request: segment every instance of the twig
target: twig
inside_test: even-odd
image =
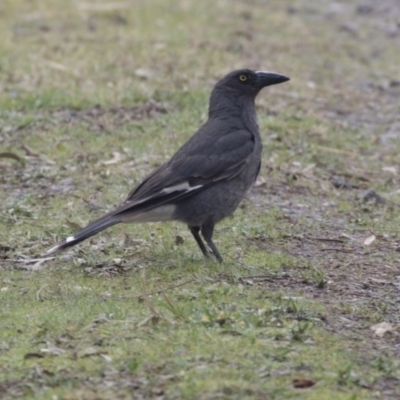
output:
[[[309,240],[324,241],[331,242],[344,243],[344,241],[340,239],[327,238],[317,237],[306,236],[292,235],[285,235],[282,237],[287,238],[292,238],[300,240]]]
[[[331,242],[344,243],[344,241],[340,239],[323,238],[315,237],[307,237],[307,239],[319,241],[324,241]]]
[[[351,249],[337,248],[322,248],[319,250],[324,251],[338,251],[346,253],[354,253],[355,250]]]
[[[151,292],[147,292],[137,296],[129,297],[131,296],[123,297],[126,298],[135,298],[142,299],[146,296],[149,296],[162,293],[166,291],[180,287],[185,285],[194,281],[196,281],[196,279],[192,278],[194,279],[191,279],[182,283],[170,286],[167,287],[156,291]]]
[[[358,154],[354,152],[329,147],[320,145],[313,144],[313,148],[314,147],[320,150],[330,152],[336,154],[340,154],[349,156],[354,157],[356,157]]]

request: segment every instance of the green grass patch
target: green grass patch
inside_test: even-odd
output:
[[[396,35],[391,35],[398,14],[395,7],[362,6],[356,0],[345,3],[293,1],[247,2],[209,1],[77,1],[69,2],[9,0],[0,4],[0,304],[0,397],[36,399],[313,399],[392,399],[399,393],[398,308],[397,304],[399,231],[398,124],[398,66],[400,62]],[[55,258],[42,260],[47,248],[118,204],[143,177],[170,157],[207,118],[208,97],[213,84],[225,73],[240,67],[274,70],[292,77],[286,85],[266,89],[257,100],[260,130],[264,145],[260,179],[234,215],[217,226],[214,239],[226,262],[205,261],[187,228],[175,223],[115,226]],[[381,337],[370,328],[383,321],[393,327]]]

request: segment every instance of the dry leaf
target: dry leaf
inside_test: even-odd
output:
[[[210,317],[207,315],[202,315],[201,320],[202,323],[210,323],[211,321]]]
[[[65,72],[69,73],[77,77],[79,77],[79,75],[77,72],[65,65],[51,60],[44,60],[44,63],[51,68],[58,71]]]
[[[112,153],[113,157],[112,159],[105,161],[103,161],[99,164],[104,165],[110,165],[115,164],[121,161],[122,160],[122,156],[121,153],[117,152],[114,152]]]
[[[370,329],[372,329],[374,331],[375,335],[379,337],[383,337],[387,332],[393,332],[394,330],[394,328],[392,324],[385,322],[381,322],[381,323],[371,326]]]
[[[295,378],[292,383],[295,388],[307,388],[311,387],[315,385],[315,383],[313,380],[301,378]]]
[[[92,347],[89,347],[80,352],[79,353],[78,357],[81,358],[82,358],[99,355],[99,351],[96,349]]]
[[[25,160],[16,154],[11,152],[2,152],[4,153],[0,153],[0,158],[7,158],[12,159],[19,162],[21,165],[25,165]]]
[[[348,239],[350,240],[354,240],[356,239],[352,237],[345,233],[341,233],[339,236],[339,237],[343,237]]]
[[[265,185],[267,182],[265,178],[259,177],[256,181],[253,186],[255,187],[259,187]]]
[[[105,361],[110,362],[112,361],[112,359],[108,354],[104,353],[99,353],[99,356],[103,358]]]
[[[302,175],[304,175],[306,177],[312,177],[313,175],[313,171],[316,165],[317,164],[309,164],[301,171]]]
[[[27,156],[29,156],[33,157],[38,158],[40,157],[39,153],[36,152],[31,148],[25,144],[22,144],[21,147],[25,152]]]
[[[153,74],[152,71],[145,69],[141,68],[134,70],[134,74],[138,77],[142,79],[147,79],[151,78]]]
[[[384,167],[383,166],[382,171],[392,173],[393,175],[397,175],[397,167],[393,166],[386,166],[388,167]]]
[[[42,354],[38,353],[27,353],[24,355],[24,359],[37,358],[44,358],[44,356]]]
[[[39,350],[42,351],[40,352],[47,353],[55,355],[60,355],[65,353],[65,350],[54,346],[55,347],[51,346],[47,348],[43,348]]]
[[[178,246],[183,244],[184,243],[184,239],[181,236],[177,235],[175,239],[175,244],[178,245]]]
[[[130,8],[131,6],[129,2],[125,2],[109,1],[110,2],[99,3],[95,4],[94,2],[77,2],[77,4],[80,10],[84,11],[101,12],[112,12],[118,10],[122,10]]]
[[[376,237],[375,235],[372,235],[368,237],[364,240],[363,245],[367,246],[372,244],[375,241]]]
[[[82,228],[82,226],[75,222],[71,221],[67,219],[66,222],[66,223],[72,230],[77,231],[81,230]]]

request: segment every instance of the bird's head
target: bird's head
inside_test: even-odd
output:
[[[285,82],[289,80],[288,77],[273,72],[263,71],[256,71],[248,69],[241,69],[229,73],[217,83],[215,87],[221,89],[226,90],[239,96],[247,94],[251,96],[257,95],[260,90],[265,87]]]
[[[217,82],[213,90],[210,101],[210,115],[213,114],[218,113],[227,107],[229,103],[240,107],[246,104],[254,105],[254,100],[255,98],[262,88],[288,81],[288,77],[273,72],[263,71],[256,71],[248,69],[239,69],[231,72]],[[225,102],[222,98],[226,98]]]

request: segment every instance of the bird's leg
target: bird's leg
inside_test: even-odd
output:
[[[192,234],[200,248],[202,252],[205,257],[209,257],[209,255],[207,250],[201,238],[199,233],[200,229],[200,227],[196,227],[198,226],[194,227],[189,227],[190,230]]]
[[[223,259],[212,240],[213,230],[214,230],[214,226],[213,224],[211,225],[203,225],[201,228],[201,232],[203,236],[203,237],[211,250],[213,254],[220,263],[222,263]]]

